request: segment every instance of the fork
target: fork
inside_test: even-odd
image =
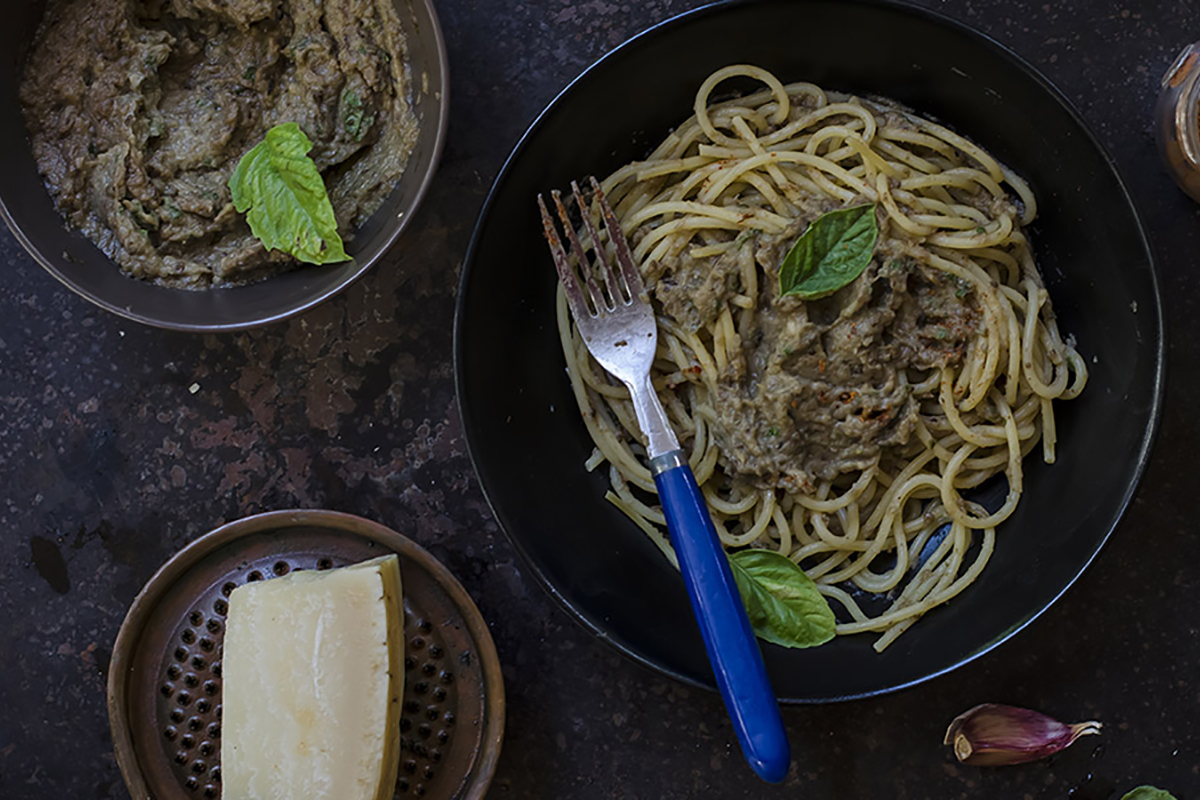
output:
[[[657,324],[623,231],[594,176],[589,182],[615,257],[608,257],[589,209],[576,182],[571,187],[595,261],[595,269],[590,269],[586,250],[574,228],[560,192],[551,193],[576,265],[568,257],[542,195],[538,196],[544,231],[576,325],[594,359],[629,389],[639,427],[647,439],[649,463],[688,593],[719,689],[744,754],[754,771],[765,780],[777,784],[786,776],[791,756],[777,701],[728,562],[702,494],[649,378],[657,346]],[[594,278],[596,270],[604,276],[604,292]]]

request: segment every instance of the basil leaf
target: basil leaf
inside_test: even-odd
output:
[[[820,216],[808,226],[786,256],[780,268],[780,296],[796,295],[804,299],[815,299],[829,295],[849,284],[859,276],[869,263],[873,253],[878,233],[874,203],[829,212]]]
[[[354,142],[360,142],[375,121],[374,115],[364,109],[363,99],[353,90],[347,90],[342,96],[343,120],[343,125],[348,135]]]
[[[762,639],[785,647],[804,648],[820,645],[834,638],[836,621],[832,611],[812,580],[791,560],[776,552],[758,549],[734,552],[729,558],[733,573],[754,631]]]
[[[244,155],[228,181],[236,210],[245,214],[253,235],[269,249],[287,252],[301,261],[318,265],[349,260],[337,230],[337,221],[322,178],[314,162],[307,155],[314,145],[295,123],[286,123],[274,127],[267,132],[265,139]]]
[[[1167,791],[1143,784],[1123,796],[1121,800],[1176,800],[1174,796]]]

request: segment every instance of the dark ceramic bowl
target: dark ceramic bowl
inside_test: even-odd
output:
[[[0,59],[0,118],[0,213],[18,240],[47,271],[72,290],[101,307],[134,321],[165,328],[202,332],[246,329],[287,318],[313,307],[349,286],[378,261],[402,232],[429,187],[442,150],[448,115],[448,78],[445,46],[432,0],[395,0],[408,43],[414,106],[420,125],[418,140],[403,176],[377,212],[358,230],[347,248],[352,260],[340,264],[317,267],[306,266],[248,286],[200,291],[173,289],[128,277],[80,232],[68,230],[37,172],[17,95],[22,70],[46,5],[45,0],[8,0],[6,24],[0,27],[0,50],[8,54]]]
[[[603,498],[607,477],[582,468],[592,449],[566,377],[554,318],[555,273],[541,236],[535,196],[588,174],[602,175],[647,153],[690,112],[696,87],[716,68],[737,62],[759,63],[786,81],[813,81],[829,89],[888,96],[941,120],[979,142],[1029,181],[1041,202],[1033,239],[1063,330],[1075,334],[1092,375],[1082,397],[1059,406],[1058,464],[1028,458],[1025,492],[1017,512],[999,527],[994,556],[976,584],[876,655],[870,636],[843,637],[812,651],[762,646],[773,685],[782,700],[801,702],[855,698],[896,689],[936,676],[988,652],[1031,622],[1071,585],[1119,523],[1147,460],[1161,405],[1164,347],[1158,283],[1142,225],[1112,161],[1065,98],[1029,65],[990,39],[937,14],[892,2],[865,0],[759,0],[707,6],[651,29],[606,56],[570,85],[531,126],[499,176],[476,227],[463,273],[456,320],[456,375],[464,427],[484,489],[501,525],[546,589],[589,629],[636,660],[689,683],[711,687],[712,676],[680,577],[642,533]]]

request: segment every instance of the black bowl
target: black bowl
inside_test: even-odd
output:
[[[445,47],[432,0],[395,0],[408,45],[413,90],[411,99],[420,124],[418,138],[404,174],[381,206],[346,245],[350,261],[321,267],[305,266],[247,286],[199,291],[171,288],[128,277],[85,236],[67,228],[37,172],[17,93],[26,60],[47,0],[6,0],[6,22],[0,31],[0,107],[6,110],[0,117],[0,215],[24,247],[51,275],[91,302],[133,321],[164,328],[207,332],[244,329],[284,319],[307,310],[350,286],[380,259],[405,228],[431,184],[443,145],[448,118],[448,79]]]
[[[597,635],[642,663],[690,683],[711,687],[711,673],[680,577],[639,530],[603,498],[607,476],[582,468],[592,448],[571,394],[554,323],[555,274],[541,236],[535,196],[587,174],[603,175],[647,152],[690,113],[696,87],[716,68],[739,61],[762,65],[786,81],[810,80],[830,89],[892,97],[974,139],[1029,180],[1041,204],[1032,238],[1063,329],[1076,335],[1092,376],[1081,398],[1059,406],[1059,462],[1051,467],[1028,458],[1026,489],[1018,509],[998,530],[995,554],[977,583],[944,607],[934,610],[880,655],[871,650],[871,635],[840,638],[814,650],[790,650],[763,644],[768,669],[779,698],[800,703],[860,697],[904,687],[948,671],[994,648],[1033,620],[1067,589],[1099,551],[1129,502],[1146,461],[1158,419],[1163,381],[1164,342],[1158,283],[1142,225],[1112,161],[1064,97],[1029,65],[990,39],[937,14],[891,2],[864,0],[764,0],[707,6],[652,28],[609,54],[570,85],[532,125],[501,172],[480,217],[464,267],[457,312],[455,352],[458,394],[472,457],[496,517],[547,590]]]

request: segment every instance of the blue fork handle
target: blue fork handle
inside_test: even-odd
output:
[[[696,480],[681,451],[677,450],[653,458],[651,465],[672,542],[718,686],[744,754],[755,772],[764,780],[777,784],[786,776],[790,761],[790,751],[778,704],[767,675],[759,646],[753,633],[725,553]]]

